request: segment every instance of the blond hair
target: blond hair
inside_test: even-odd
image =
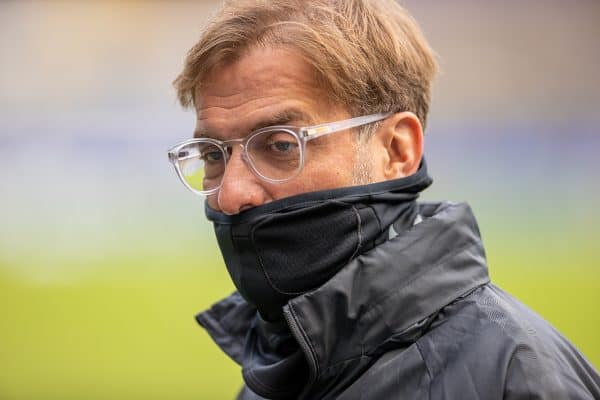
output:
[[[413,111],[425,127],[431,96],[431,85],[437,69],[435,57],[417,24],[407,11],[392,0],[243,0],[239,1],[226,1],[221,11],[209,25],[198,42],[188,53],[184,63],[184,69],[174,82],[179,101],[185,107],[190,107],[198,100],[194,98],[196,89],[202,86],[204,77],[216,66],[235,62],[255,46],[282,46],[296,51],[314,68],[319,84],[332,102],[343,106],[354,116],[383,112]]]

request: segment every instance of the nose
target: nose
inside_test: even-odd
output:
[[[211,206],[224,213],[230,215],[236,214],[247,209],[261,205],[268,201],[268,197],[262,182],[254,175],[245,161],[242,156],[242,147],[237,145],[232,148],[231,153],[225,169],[221,186],[217,194],[217,198],[216,205],[211,204]]]

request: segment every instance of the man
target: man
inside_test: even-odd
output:
[[[467,204],[416,202],[419,192],[431,184],[423,154],[423,136],[436,64],[432,51],[409,14],[392,0],[267,0],[228,2],[189,53],[175,85],[182,105],[195,107],[197,118],[195,137],[174,147],[168,154],[185,186],[206,198],[206,215],[212,221],[227,268],[238,291],[196,318],[225,352],[241,365],[245,385],[239,399],[359,399],[420,398],[445,399],[600,399],[600,377],[587,360],[547,323],[489,281],[479,230]]]

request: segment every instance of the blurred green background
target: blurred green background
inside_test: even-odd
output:
[[[242,384],[238,367],[218,350],[192,317],[233,290],[203,211],[203,201],[186,192],[167,161],[166,148],[192,134],[195,116],[179,109],[169,82],[178,74],[183,58],[219,2],[63,1],[59,2],[23,1],[0,3],[0,399],[231,399]],[[441,58],[442,71],[435,88],[425,151],[435,183],[424,199],[468,200],[479,219],[493,280],[549,320],[586,355],[596,367],[600,366],[600,276],[598,248],[600,213],[599,157],[600,85],[597,73],[600,68],[600,3],[595,1],[559,2],[419,2],[402,2],[414,14]]]

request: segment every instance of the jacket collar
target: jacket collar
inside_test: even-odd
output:
[[[415,338],[414,326],[426,327],[420,322],[460,296],[489,281],[483,247],[475,220],[467,204],[420,204],[420,214],[423,218],[422,222],[352,261],[325,285],[312,292],[291,300],[288,305],[293,311],[313,348],[320,374],[331,366],[353,358],[377,353],[387,342]]]
[[[482,242],[474,216],[467,203],[438,203],[419,203],[419,211],[422,221],[380,245],[354,259],[323,286],[290,300],[286,306],[286,312],[291,315],[306,344],[303,348],[306,357],[314,363],[312,374],[316,380],[340,373],[335,371],[341,363],[376,355],[388,348],[416,340],[427,327],[427,319],[447,304],[489,281]],[[195,318],[225,352],[238,363],[245,364],[244,351],[249,332],[257,320],[256,310],[235,293]]]

